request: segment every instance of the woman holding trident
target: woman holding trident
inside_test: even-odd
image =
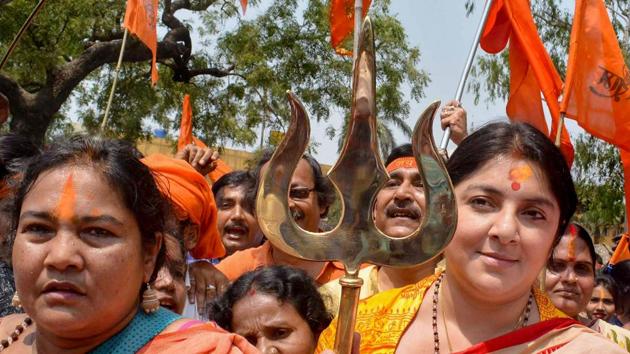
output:
[[[361,334],[361,353],[488,353],[492,352],[511,353],[625,353],[619,347],[555,309],[550,300],[534,286],[535,279],[547,261],[554,239],[561,235],[574,211],[577,199],[569,170],[560,152],[548,138],[529,125],[519,124],[495,123],[482,128],[464,140],[446,164],[455,189],[458,213],[458,222],[454,237],[445,252],[446,272],[428,277],[416,284],[378,294],[361,303],[358,310],[356,330]],[[330,348],[336,325],[335,321],[320,338],[319,349]]]

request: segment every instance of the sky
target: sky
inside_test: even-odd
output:
[[[431,81],[424,91],[425,96],[418,102],[410,99],[408,87],[404,91],[410,106],[410,115],[406,120],[407,124],[413,128],[418,117],[430,103],[438,99],[445,103],[454,98],[480,19],[483,5],[482,1],[478,1],[477,7],[474,13],[467,17],[463,0],[422,1],[414,0],[396,0],[391,2],[390,13],[397,17],[406,31],[409,44],[419,48],[422,55],[418,67],[430,74]],[[505,100],[499,100],[490,103],[486,102],[486,96],[482,95],[478,105],[475,106],[473,93],[464,92],[462,104],[468,113],[468,129],[477,128],[490,121],[507,120],[505,113]],[[330,125],[337,128],[341,127],[341,116],[332,116],[328,122],[311,123],[311,139],[319,143],[315,157],[323,164],[334,164],[338,156],[337,149],[337,139],[331,141],[325,134],[326,127]],[[441,141],[442,132],[436,120],[434,127],[434,136],[437,145]],[[409,142],[402,132],[394,129],[397,144]],[[574,137],[581,129],[573,122],[567,122],[568,129]],[[264,3],[257,8],[249,9],[245,17],[255,16],[264,7]],[[451,143],[448,150],[452,150],[456,147]],[[375,29],[375,36],[378,36],[378,29]]]

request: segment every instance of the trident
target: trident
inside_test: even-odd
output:
[[[431,260],[441,253],[450,241],[455,230],[457,215],[456,204],[452,185],[443,162],[439,156],[431,132],[433,117],[440,104],[436,101],[424,111],[415,127],[412,140],[413,151],[424,186],[427,208],[420,228],[410,235],[402,238],[390,238],[375,227],[372,212],[375,196],[387,180],[388,175],[379,154],[375,112],[376,79],[374,38],[370,19],[366,18],[363,24],[358,53],[353,74],[352,118],[340,157],[327,175],[342,198],[342,215],[338,224],[333,230],[322,233],[309,232],[300,228],[293,219],[288,204],[288,192],[293,172],[307,147],[310,131],[308,115],[297,97],[289,91],[288,98],[291,109],[291,122],[284,138],[275,151],[261,180],[256,203],[258,220],[262,231],[275,246],[287,253],[300,258],[317,261],[338,261],[344,264],[346,273],[340,280],[342,291],[334,351],[341,354],[350,354],[360,290],[363,280],[357,276],[360,265],[366,262],[379,265],[404,267],[416,265]]]

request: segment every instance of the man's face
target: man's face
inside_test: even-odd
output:
[[[289,206],[294,219],[300,227],[307,231],[316,232],[319,230],[319,226],[320,218],[327,212],[327,208],[321,208],[318,202],[317,193],[315,189],[315,180],[312,169],[308,162],[301,158],[291,179],[289,194]],[[261,167],[260,174],[262,176],[268,167],[268,162]]]
[[[315,189],[315,180],[312,169],[308,162],[304,159],[300,159],[297,167],[292,177],[289,192],[289,206],[295,221],[306,231],[317,232],[319,228],[320,217],[326,212],[319,207],[317,191]]]
[[[260,243],[262,235],[259,231],[257,220],[252,210],[251,202],[246,199],[246,188],[243,186],[226,186],[219,190],[217,197],[218,214],[217,215],[217,225],[228,256],[236,251],[245,249],[255,247]]]
[[[419,172],[417,168],[406,168],[402,167],[395,170],[390,173],[390,178],[377,195],[373,211],[375,224],[382,232],[391,237],[403,237],[408,235],[415,231],[420,225],[425,205],[425,198],[422,183]]]

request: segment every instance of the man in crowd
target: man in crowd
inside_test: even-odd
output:
[[[260,246],[263,238],[258,226],[257,220],[254,212],[254,208],[256,188],[256,179],[252,174],[247,171],[234,171],[224,175],[213,184],[212,189],[217,205],[217,226],[224,246],[226,250],[226,256],[231,256],[234,252],[254,247]]]
[[[388,236],[396,238],[404,237],[409,235],[419,228],[424,214],[426,204],[423,187],[418,168],[413,153],[411,144],[404,144],[393,149],[385,163],[390,178],[377,194],[373,209],[374,222],[378,229]],[[402,268],[370,266],[360,270],[359,275],[364,281],[361,291],[361,298],[366,298],[380,292],[414,283],[434,273],[436,267],[441,258],[439,257],[426,263],[417,266]],[[457,101],[452,101],[442,109],[441,118],[442,127],[450,126],[452,132],[451,139],[457,144],[463,140],[467,134],[466,125],[466,111],[460,107]],[[322,286],[322,291],[330,295],[329,309],[337,312],[341,288],[336,280]]]
[[[289,206],[296,223],[305,230],[318,233],[321,218],[326,216],[329,208],[336,197],[332,186],[322,173],[319,163],[309,155],[304,155],[298,164],[292,177],[289,194]],[[262,266],[275,265],[287,265],[303,269],[308,274],[315,279],[318,284],[323,284],[344,274],[343,266],[332,262],[318,262],[303,260],[289,255],[274,246],[267,240],[262,246],[237,252],[221,261],[216,267],[232,281],[246,272]],[[263,153],[256,169],[256,174],[259,178],[266,167],[274,151],[268,150]]]
[[[158,186],[170,203],[172,210],[167,221],[168,228],[173,236],[183,240],[184,246],[191,256],[197,259],[204,259],[222,258],[226,253],[217,229],[217,210],[210,186],[202,174],[198,170],[212,163],[211,150],[206,150],[197,163],[197,169],[193,168],[193,164],[178,158],[173,158],[158,154],[153,154],[141,160],[154,172]],[[197,304],[196,314],[193,307],[185,310],[185,315],[194,317],[205,312],[205,301],[207,296],[214,296],[214,288],[208,289],[207,284],[215,281],[214,277],[221,277],[220,281],[225,282],[225,278],[219,273],[206,270],[205,262],[192,263],[189,269],[191,290],[189,294],[189,302]]]

